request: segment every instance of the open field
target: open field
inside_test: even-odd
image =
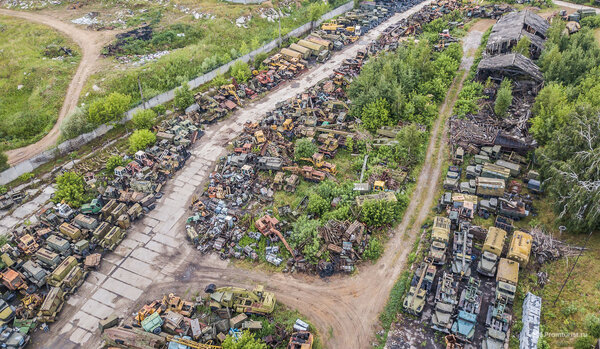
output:
[[[51,129],[56,120],[64,99],[67,88],[81,58],[77,45],[59,32],[43,25],[31,23],[25,20],[0,15],[0,149],[9,149],[21,146],[38,140]],[[70,55],[61,50],[63,47],[70,51]]]

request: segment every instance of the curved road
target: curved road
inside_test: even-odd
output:
[[[56,122],[50,132],[39,141],[35,143],[21,148],[10,150],[6,152],[9,158],[9,163],[13,165],[28,159],[42,152],[55,145],[59,136],[59,127],[63,119],[77,106],[80,94],[85,83],[92,73],[94,73],[102,47],[114,37],[115,31],[110,31],[94,32],[81,29],[73,24],[67,23],[53,17],[33,12],[23,12],[4,9],[0,9],[0,15],[10,16],[24,19],[33,22],[46,25],[63,33],[75,42],[80,48],[82,57],[74,76],[66,92],[64,101]]]

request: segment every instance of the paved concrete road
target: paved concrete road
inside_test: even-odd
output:
[[[427,1],[406,12],[394,16],[372,31],[355,44],[334,55],[328,62],[312,69],[298,80],[287,83],[258,101],[237,112],[227,119],[208,128],[204,137],[197,143],[187,164],[166,186],[166,193],[155,209],[131,228],[128,235],[114,252],[106,255],[99,270],[92,272],[76,294],[71,297],[61,313],[57,322],[51,325],[51,330],[48,334],[38,333],[33,340],[33,346],[43,348],[96,348],[100,342],[97,324],[99,320],[113,313],[129,317],[139,304],[151,299],[150,295],[156,296],[165,289],[182,293],[188,291],[186,284],[194,285],[194,292],[202,286],[189,281],[190,275],[199,273],[221,283],[231,283],[237,279],[244,284],[251,285],[254,281],[263,282],[272,279],[280,279],[283,285],[287,276],[255,273],[230,267],[213,255],[202,256],[187,243],[184,236],[184,227],[188,212],[187,207],[195,190],[201,192],[203,183],[220,155],[224,154],[226,145],[241,132],[246,121],[257,121],[268,111],[275,108],[276,103],[292,97],[330,75],[343,59],[355,57],[356,53],[389,26],[417,11],[431,1]],[[279,296],[284,302],[297,304],[292,292]],[[311,302],[315,300],[314,295],[304,301]],[[302,275],[297,278],[313,279]],[[277,289],[276,283],[268,286]],[[359,315],[347,313],[353,318]],[[321,284],[321,280],[312,280]]]

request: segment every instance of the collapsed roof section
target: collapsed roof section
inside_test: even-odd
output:
[[[543,82],[543,76],[537,65],[530,59],[518,53],[511,53],[502,55],[487,57],[481,60],[478,66],[478,77],[483,80],[487,79],[489,77],[500,80],[505,77],[512,79],[513,81],[524,80],[532,80],[538,83]]]
[[[521,11],[507,14],[501,18],[494,26],[490,35],[486,48],[486,52],[491,55],[507,53],[511,51],[514,46],[516,46],[520,39],[525,36],[529,38],[531,42],[530,49],[531,57],[536,60],[543,50],[546,37],[546,33],[549,27],[549,23],[544,19],[538,15],[529,11]]]

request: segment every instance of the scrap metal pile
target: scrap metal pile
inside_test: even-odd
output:
[[[1,259],[4,266],[0,274],[2,293],[0,303],[2,324],[20,328],[25,332],[14,331],[5,335],[3,341],[18,336],[24,346],[28,337],[28,331],[35,329],[37,323],[46,328],[46,323],[54,322],[68,296],[76,292],[90,270],[99,267],[103,253],[114,250],[124,238],[131,223],[155,207],[155,201],[162,196],[161,191],[166,180],[182,167],[189,157],[188,148],[203,134],[186,116],[179,116],[164,122],[157,128],[157,144],[136,152],[133,158],[122,156],[126,165],[116,167],[113,174],[106,175],[103,171],[89,172],[89,167],[82,173],[89,191],[97,192],[97,197],[77,209],[73,209],[64,203],[46,205],[28,222],[8,234],[9,242],[0,247]],[[8,332],[14,327],[7,327]]]
[[[238,108],[243,106],[245,102],[253,99],[275,88],[286,81],[291,80],[306,71],[308,66],[314,62],[323,63],[331,56],[331,52],[343,49],[347,45],[354,43],[358,38],[377,26],[397,12],[401,12],[423,1],[421,0],[398,1],[388,1],[365,2],[357,9],[344,14],[334,20],[324,23],[307,37],[273,55],[262,62],[255,62],[256,70],[252,70],[252,78],[245,84],[234,80],[230,83],[209,91],[196,94],[195,99],[196,103],[185,110],[196,120],[203,123],[212,123]],[[258,63],[262,63],[264,69],[259,70]]]
[[[114,345],[136,347],[141,343],[153,343],[148,347],[157,348],[171,348],[178,345],[183,345],[190,348],[211,349],[218,349],[228,335],[238,339],[244,331],[257,332],[263,330],[264,321],[274,327],[272,333],[260,339],[271,348],[277,348],[287,344],[289,348],[311,349],[314,339],[308,324],[300,319],[296,320],[291,331],[283,324],[275,321],[273,315],[276,304],[275,294],[264,290],[261,284],[252,290],[235,287],[217,287],[212,283],[205,288],[206,297],[198,297],[193,301],[187,301],[173,294],[164,295],[162,299],[157,299],[142,306],[133,319],[125,319],[124,321],[112,316],[100,322],[100,327],[103,332],[103,337],[107,345]]]
[[[328,179],[335,180],[336,166],[327,160],[334,158],[339,147],[344,147],[347,140],[360,138],[356,131],[355,122],[348,117],[349,102],[344,89],[359,72],[368,56],[366,51],[359,51],[354,59],[345,59],[333,75],[290,100],[279,103],[274,111],[268,112],[260,122],[246,124],[243,133],[232,142],[232,149],[229,154],[221,159],[212,173],[206,190],[191,203],[192,214],[188,219],[186,229],[187,237],[201,252],[216,251],[223,258],[249,258],[256,261],[260,258],[278,266],[288,258],[284,271],[295,271],[318,272],[324,276],[337,272],[351,272],[364,250],[370,233],[363,225],[357,222],[329,222],[318,232],[324,243],[317,256],[330,256],[330,261],[321,260],[316,265],[307,261],[301,253],[304,242],[292,249],[286,241],[291,234],[291,222],[296,220],[308,204],[308,196],[301,200],[297,207],[275,207],[279,220],[272,215],[264,213],[264,208],[272,204],[277,191],[294,192],[300,180],[318,182]],[[430,22],[459,7],[455,2],[443,1],[426,7],[411,16],[404,26],[415,22],[414,18]],[[383,191],[386,183],[396,188],[406,179],[406,173],[384,171],[369,179],[366,192],[373,190]],[[294,159],[293,140],[303,137],[314,139],[319,149],[311,158]],[[398,128],[380,129],[384,142],[392,142]],[[375,199],[396,200],[395,196],[389,192],[382,192],[367,197]],[[382,49],[376,43],[371,43],[368,52],[375,53]],[[266,247],[259,247],[263,238],[267,239]]]

